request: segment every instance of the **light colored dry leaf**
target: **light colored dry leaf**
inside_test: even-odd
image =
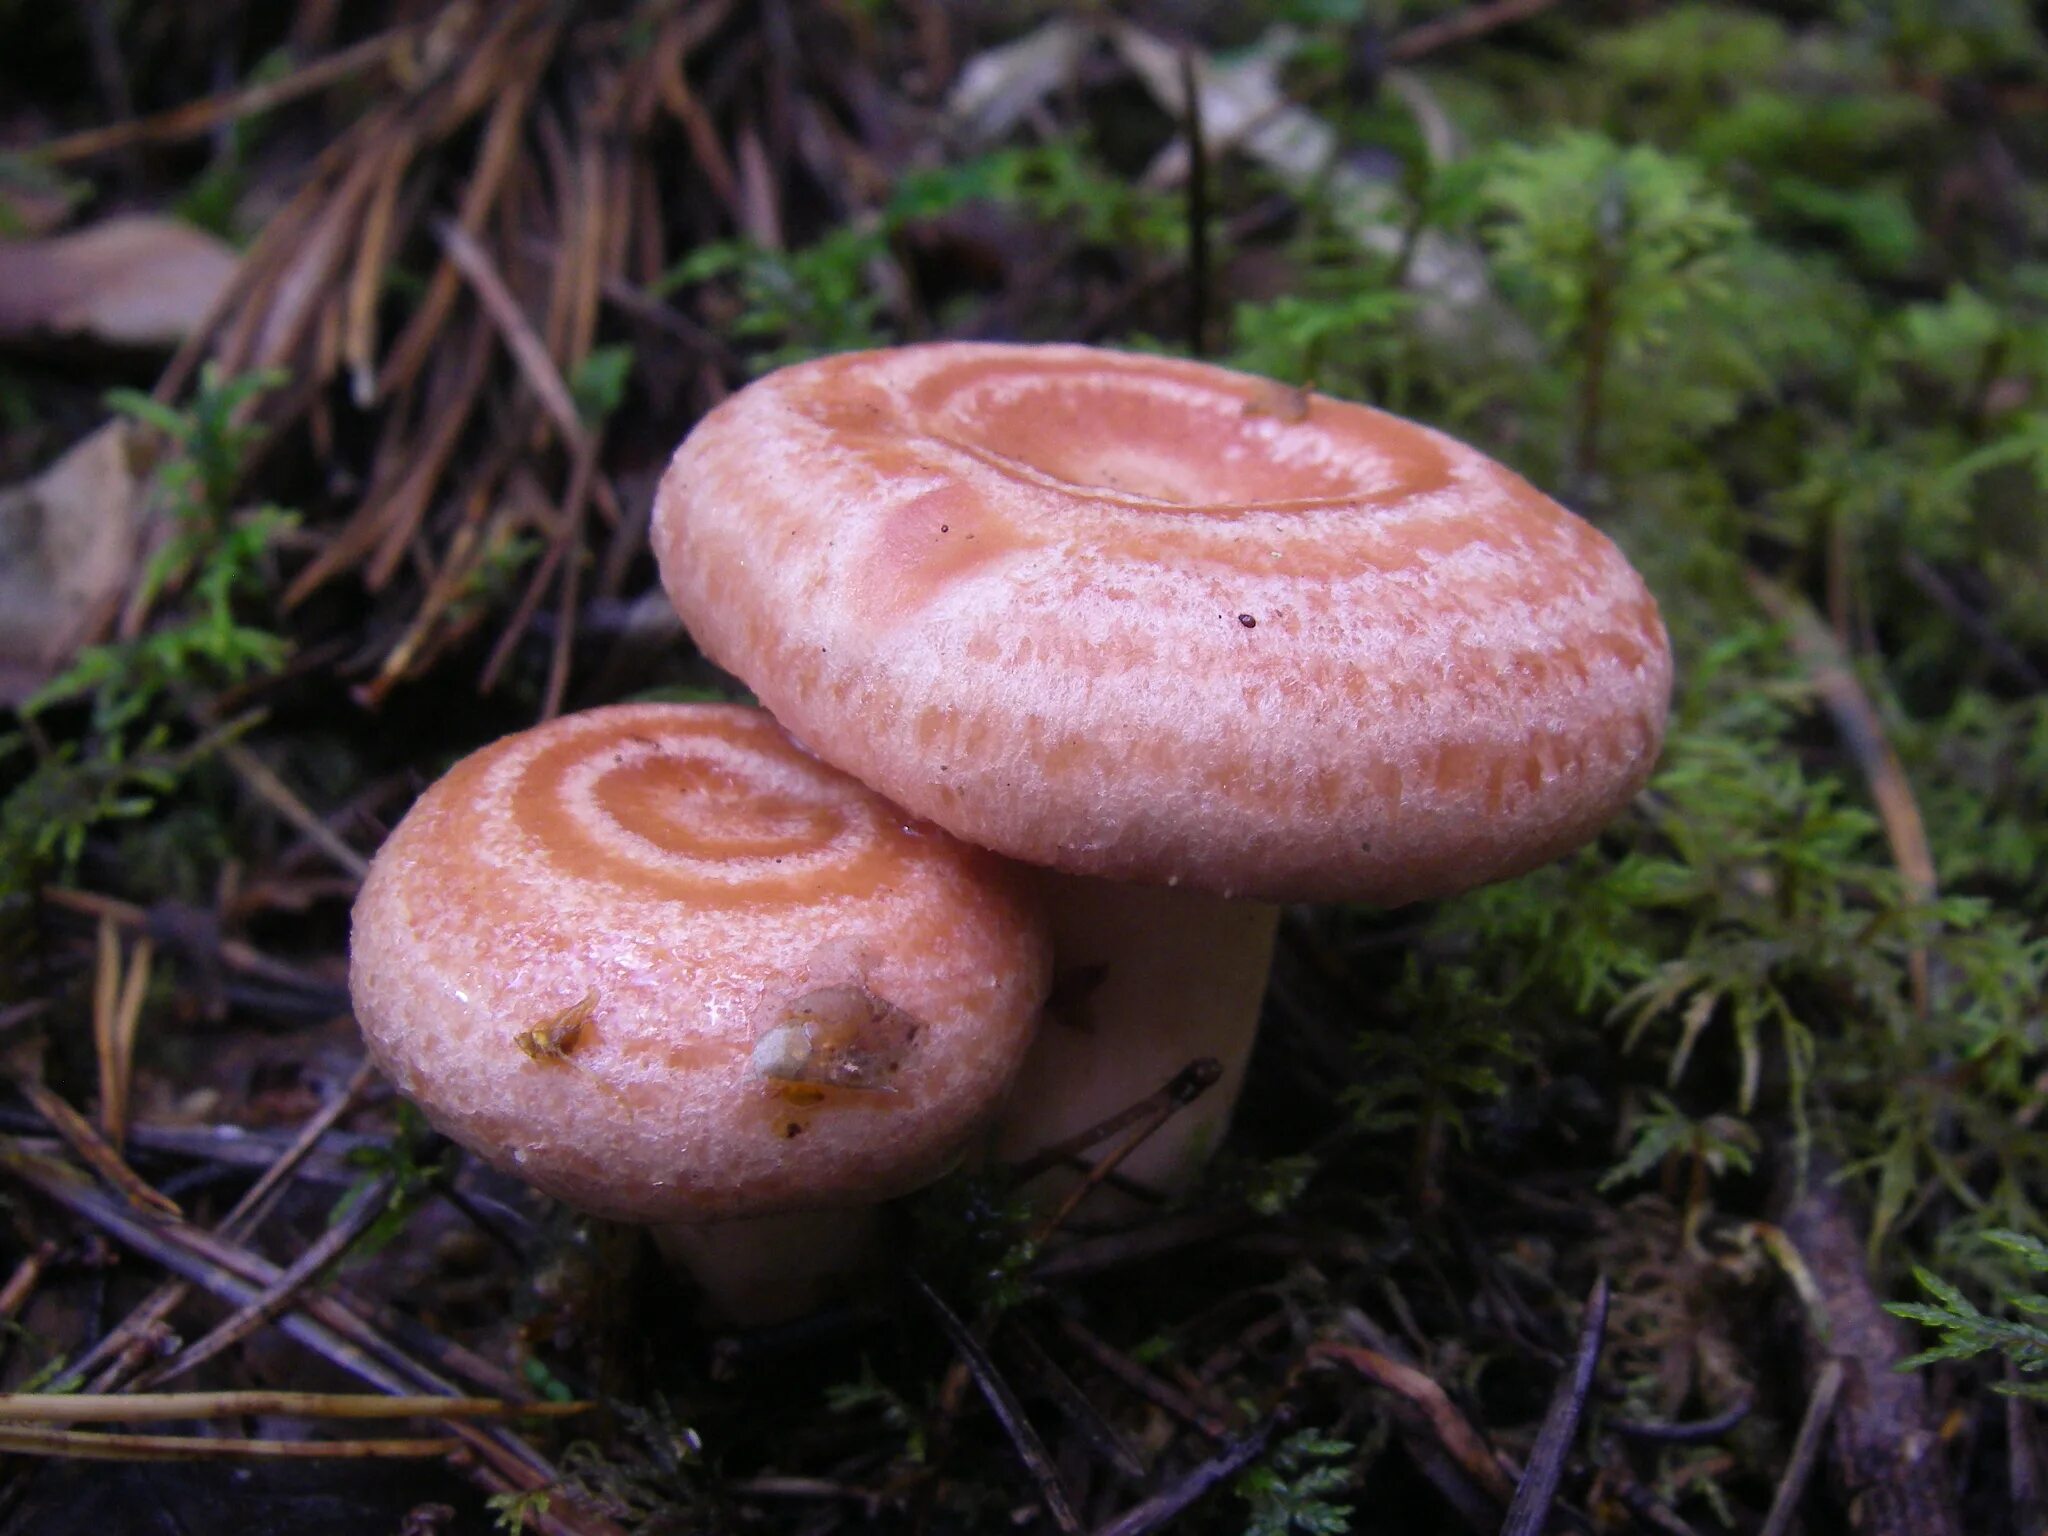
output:
[[[112,346],[168,349],[183,339],[210,311],[237,269],[239,254],[219,239],[182,222],[157,216],[136,215],[112,218],[84,230],[45,239],[0,242],[0,339],[84,337]]]
[[[30,482],[0,490],[0,704],[17,705],[65,665],[74,651],[113,614],[136,559],[142,510],[147,496],[152,457],[136,426],[119,417],[90,434]]]
[[[1083,56],[1097,34],[1094,26],[1068,18],[1051,21],[1021,38],[980,53],[964,65],[947,100],[947,116],[969,142],[986,143],[1005,136],[1073,77]]]

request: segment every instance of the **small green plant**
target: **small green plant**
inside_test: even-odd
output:
[[[1930,1303],[1894,1303],[1886,1309],[1895,1315],[1937,1330],[1941,1342],[1904,1362],[1905,1367],[1919,1367],[1943,1361],[1960,1361],[1995,1352],[2021,1374],[2028,1377],[2048,1368],[2048,1328],[2024,1319],[2048,1317],[2048,1295],[2029,1294],[2010,1297],[2005,1305],[2021,1317],[2012,1320],[1985,1313],[1967,1299],[1956,1286],[1923,1268],[1914,1271],[1921,1287],[1935,1299]],[[2019,1263],[2024,1271],[2048,1275],[2048,1244],[2018,1232],[2000,1230],[1983,1233],[1983,1241]],[[2048,1401],[2048,1383],[2034,1381],[1996,1383],[1995,1390]]]
[[[136,637],[88,647],[23,705],[24,733],[0,740],[0,754],[32,747],[37,760],[0,806],[0,892],[21,892],[51,863],[73,867],[94,827],[147,815],[222,738],[217,727],[194,732],[217,693],[282,666],[289,649],[282,637],[242,619],[243,603],[268,586],[270,546],[294,519],[276,506],[237,510],[232,499],[256,431],[246,419],[255,399],[280,381],[273,373],[228,379],[207,367],[189,406],[177,411],[129,390],[109,396],[114,407],[159,434],[165,447],[154,484],[169,535],[145,568],[136,602],[159,617]],[[54,735],[61,706],[86,704],[84,729],[69,737]]]
[[[1350,1460],[1355,1448],[1351,1443],[1303,1430],[1282,1441],[1267,1460],[1238,1479],[1235,1490],[1248,1506],[1247,1536],[1343,1536],[1351,1530],[1352,1505],[1333,1501],[1351,1486]]]
[[[535,1524],[547,1515],[552,1505],[552,1491],[545,1488],[500,1492],[487,1497],[486,1507],[491,1511],[495,1528],[506,1536],[520,1536],[531,1524]]]
[[[386,1190],[383,1207],[352,1248],[359,1259],[384,1249],[402,1233],[413,1212],[452,1176],[455,1166],[453,1148],[434,1132],[411,1103],[399,1100],[395,1128],[388,1139],[351,1150],[346,1161],[361,1173],[329,1212],[329,1226],[340,1224],[365,1200],[373,1197],[380,1189]]]
[[[1639,364],[1663,348],[1704,309],[1725,297],[1729,250],[1749,234],[1749,224],[1733,204],[1709,185],[1698,166],[1643,145],[1624,147],[1601,135],[1574,130],[1537,146],[1507,148],[1498,154],[1484,189],[1496,218],[1487,231],[1498,272],[1518,290],[1579,377],[1574,466],[1583,474],[1598,468],[1613,370]]]

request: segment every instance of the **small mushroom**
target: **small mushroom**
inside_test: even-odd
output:
[[[637,704],[572,715],[484,747],[428,789],[379,850],[354,910],[350,983],[359,1021],[377,1063],[438,1128],[479,1155],[585,1212],[650,1226],[666,1252],[689,1264],[717,1311],[758,1322],[803,1309],[838,1271],[851,1267],[872,1207],[940,1176],[988,1126],[1022,1060],[1048,985],[1047,945],[1038,916],[1000,861],[925,826],[796,747],[765,712],[732,706]]]
[[[1124,1167],[1165,1184],[1184,1180],[1223,1129],[1253,1037],[1280,902],[1343,899],[1391,905],[1457,891],[1538,867],[1592,836],[1644,783],[1660,747],[1672,677],[1668,644],[1654,599],[1610,540],[1496,462],[1445,435],[1364,406],[1296,391],[1209,365],[1068,346],[941,344],[831,357],[778,371],[720,404],[679,449],[658,494],[653,538],[667,589],[697,641],[818,755],[956,836],[1047,870],[1060,977],[1097,979],[1035,1045],[1004,1140],[1016,1152],[1087,1127],[1150,1092],[1197,1055],[1223,1061],[1222,1083]]]

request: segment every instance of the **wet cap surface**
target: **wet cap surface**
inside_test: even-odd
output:
[[[764,713],[735,706],[625,705],[566,717],[482,749],[430,788],[380,849],[354,911],[350,984],[361,1026],[380,1067],[449,1136],[581,1209],[629,1221],[691,1221],[887,1198],[938,1176],[998,1105],[1030,1038],[1050,965],[1038,920],[998,862],[906,817],[871,792],[800,751]]]
[[[1671,659],[1653,598],[1612,542],[1498,464],[1450,438],[1386,414],[1207,365],[1065,346],[938,344],[824,359],[771,374],[714,410],[679,450],[659,493],[653,538],[667,588],[697,641],[814,750],[911,810],[975,844],[1076,873],[1283,899],[1352,898],[1392,903],[1455,890],[1532,867],[1584,840],[1623,805],[1654,765],[1668,703]]]

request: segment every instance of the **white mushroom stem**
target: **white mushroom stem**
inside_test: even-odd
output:
[[[1221,1079],[1195,1102],[1183,1107],[1120,1164],[1118,1172],[1164,1192],[1185,1189],[1223,1140],[1256,1036],[1279,913],[1272,903],[1221,898],[1183,889],[1136,886],[1040,871],[1055,948],[1055,1003],[1026,1059],[998,1136],[998,1156],[1018,1161],[1102,1122],[1151,1095],[1197,1058],[1212,1057],[1222,1066]],[[1088,1154],[1099,1158],[1115,1139]]]
[[[843,1289],[848,1278],[872,1267],[879,1223],[877,1205],[739,1218],[722,1222],[657,1225],[651,1229],[655,1244],[670,1267],[686,1271],[702,1290],[707,1314],[717,1322],[740,1326],[761,1326],[806,1314]]]

